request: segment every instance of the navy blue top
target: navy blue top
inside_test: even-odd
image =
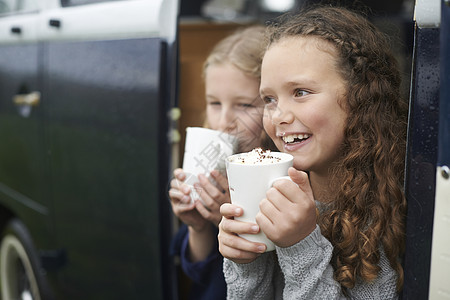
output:
[[[181,262],[181,266],[185,274],[192,280],[192,284],[189,296],[189,299],[196,300],[226,299],[226,285],[223,273],[223,258],[218,249],[218,243],[216,238],[215,246],[207,258],[201,262],[192,263],[189,259],[188,247],[189,233],[187,226],[183,224],[174,238],[172,242],[172,255],[179,255]],[[214,227],[217,234],[218,232],[217,227]]]

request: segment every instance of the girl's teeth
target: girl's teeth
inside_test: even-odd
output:
[[[288,142],[293,142],[294,140],[294,136],[293,135],[289,135],[291,136],[284,137],[284,141],[290,143]]]
[[[287,143],[291,143],[294,142],[295,139],[299,139],[300,140],[308,138],[310,136],[307,134],[291,134],[293,135],[283,136],[282,137],[283,141]]]

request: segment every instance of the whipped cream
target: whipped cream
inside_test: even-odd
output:
[[[252,165],[267,164],[277,163],[281,161],[281,158],[273,155],[272,154],[270,150],[264,150],[261,148],[256,148],[252,150],[252,151],[240,154],[240,155],[234,157],[234,158],[230,161],[236,163]]]

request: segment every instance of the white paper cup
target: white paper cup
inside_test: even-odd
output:
[[[186,174],[186,178],[185,183],[191,186],[191,200],[194,201],[200,198],[199,191],[196,191],[193,186],[198,180],[198,174],[205,174],[208,178],[212,170],[217,170],[225,175],[226,173],[225,158],[236,152],[238,145],[238,139],[234,136],[220,131],[197,127],[188,127],[186,130],[186,138],[185,149],[182,168]]]
[[[293,164],[293,156],[287,153],[275,152],[271,152],[271,155],[280,159],[280,161],[266,164],[244,164],[237,161],[239,157],[245,156],[248,153],[242,153],[233,155],[227,158],[226,164],[231,200],[232,203],[240,206],[243,210],[243,216],[234,219],[242,221],[254,223],[256,215],[259,211],[259,204],[262,199],[266,198],[266,192],[277,179],[290,179],[287,175],[288,170]],[[262,231],[257,234],[242,234],[241,236],[251,241],[264,243],[267,247],[266,251],[271,251],[275,249],[275,245],[267,238]]]

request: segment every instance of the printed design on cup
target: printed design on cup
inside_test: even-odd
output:
[[[214,169],[225,170],[225,160],[229,151],[224,151],[224,147],[230,147],[223,143],[215,141],[211,141],[199,154],[193,157],[196,163],[196,167],[203,171],[203,173],[208,173]]]
[[[186,175],[186,179],[184,183],[188,185],[189,186],[191,191],[190,194],[191,199],[196,199],[194,200],[201,199],[201,197],[200,196],[203,190],[201,187],[195,187],[194,184],[199,181],[196,175],[188,173]]]

